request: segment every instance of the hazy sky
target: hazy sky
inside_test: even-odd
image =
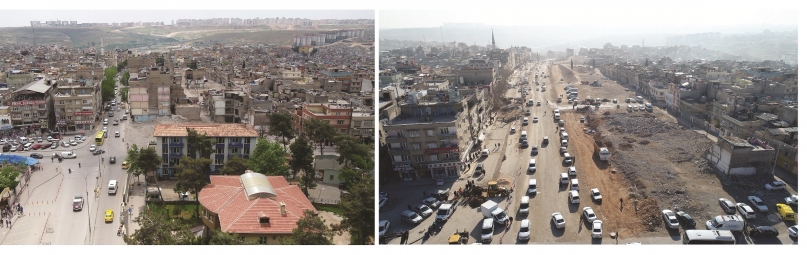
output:
[[[284,10],[280,11],[274,10],[246,10],[242,11],[236,10],[121,10],[22,10],[13,11],[2,10],[0,14],[0,27],[9,27],[30,26],[30,21],[63,20],[72,20],[81,23],[93,23],[97,22],[110,23],[115,22],[160,21],[170,24],[171,20],[184,19],[229,18],[271,18],[276,17],[322,19],[374,19],[375,15],[373,10],[330,10],[326,11],[308,10]]]
[[[593,26],[607,28],[615,28],[634,27],[638,29],[664,31],[665,27],[715,27],[751,24],[784,25],[798,25],[798,3],[791,1],[782,2],[778,0],[759,2],[741,0],[728,2],[694,1],[685,0],[658,2],[662,4],[641,2],[612,0],[598,2],[576,1],[560,1],[494,5],[489,9],[442,9],[426,8],[430,10],[380,10],[378,24],[380,29],[426,27],[437,27],[445,23],[479,23],[491,26]],[[513,7],[511,9],[499,9],[503,6]],[[469,5],[470,8],[478,8],[478,5]]]

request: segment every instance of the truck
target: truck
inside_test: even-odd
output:
[[[493,218],[496,223],[501,224],[506,224],[510,217],[506,213],[505,211],[498,207],[498,203],[491,200],[489,200],[484,203],[481,206],[482,213],[484,217],[489,218]]]
[[[441,205],[440,206],[436,213],[435,220],[439,222],[446,221],[450,218],[454,211],[457,205],[459,200],[455,199],[453,202],[449,203],[445,203]]]
[[[599,150],[598,155],[599,153],[599,159],[602,161],[608,161],[611,155],[608,149],[601,140],[595,140],[595,144]]]

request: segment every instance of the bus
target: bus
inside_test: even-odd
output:
[[[736,243],[733,235],[731,231],[725,230],[686,230],[683,237],[683,244],[725,244],[732,245]]]
[[[103,145],[104,141],[104,132],[102,131],[98,131],[96,135],[95,141],[96,145],[100,146]]]

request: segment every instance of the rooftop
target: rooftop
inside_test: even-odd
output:
[[[238,124],[209,124],[201,123],[199,124],[156,124],[154,131],[153,136],[158,137],[184,137],[188,135],[186,128],[189,128],[194,130],[201,134],[207,135],[209,137],[257,137],[258,135],[254,128],[250,125]]]
[[[269,187],[254,188],[255,186],[268,185],[264,181],[252,183],[251,185],[242,184],[243,176],[210,176],[211,183],[199,192],[199,200],[200,204],[217,215],[223,232],[238,233],[277,234],[290,234],[296,228],[298,219],[303,217],[305,210],[317,211],[297,185],[289,185],[283,176],[267,176],[257,173],[244,173],[251,176],[246,179],[267,178]],[[251,190],[258,190],[270,188],[276,196],[249,196]],[[258,218],[269,218],[269,224],[261,224]],[[281,212],[281,205],[285,205],[285,213]],[[251,194],[262,193],[269,193],[258,191]]]

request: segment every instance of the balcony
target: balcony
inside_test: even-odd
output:
[[[457,134],[457,132],[448,132],[444,133],[443,132],[439,133],[439,136],[456,136]]]
[[[184,154],[180,152],[181,153],[176,153],[173,152],[169,153],[169,158],[181,158]]]
[[[169,145],[169,147],[184,147],[184,143],[182,142],[170,142]]]
[[[228,147],[233,148],[241,148],[243,147],[243,143],[239,142],[230,142],[229,144],[228,142]]]
[[[223,149],[225,148],[225,144],[216,144],[215,147],[217,149]]]

